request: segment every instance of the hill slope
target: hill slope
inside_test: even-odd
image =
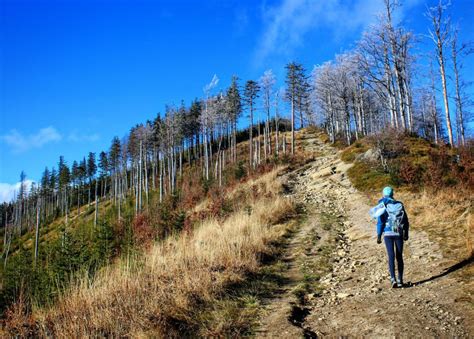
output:
[[[223,190],[221,195],[200,200],[187,214],[199,216],[192,227],[173,234],[136,257],[123,257],[100,271],[94,279],[85,279],[67,291],[51,307],[35,309],[32,315],[25,314],[20,304],[9,313],[9,334],[63,336],[122,336],[163,337],[187,335],[209,336],[314,337],[323,335],[354,336],[467,336],[474,334],[472,299],[474,288],[471,278],[474,270],[472,258],[466,259],[465,230],[469,231],[471,209],[468,197],[461,199],[454,193],[446,200],[448,190],[430,198],[437,206],[432,210],[424,193],[396,192],[405,203],[412,222],[410,239],[405,246],[406,281],[411,286],[403,289],[389,289],[385,247],[375,242],[375,222],[369,219],[368,211],[376,196],[368,196],[354,188],[353,165],[340,160],[343,153],[324,142],[324,134],[308,129],[298,133],[298,157],[281,166]]]
[[[350,336],[468,336],[474,334],[472,301],[473,283],[470,279],[474,268],[472,258],[458,262],[444,256],[439,244],[430,240],[430,229],[422,230],[413,225],[409,241],[405,243],[405,277],[411,286],[403,289],[389,289],[388,275],[385,246],[376,244],[375,224],[367,214],[371,204],[368,198],[355,190],[348,179],[347,171],[351,166],[341,161],[338,151],[323,143],[315,136],[308,135],[306,142],[310,150],[320,155],[316,160],[290,174],[288,181],[296,201],[304,205],[309,219],[297,232],[285,258],[289,262],[287,274],[288,282],[282,289],[282,293],[269,301],[258,334],[265,337],[293,337],[302,335],[309,337],[325,335]],[[318,284],[318,289],[301,294],[294,291],[308,280],[308,269],[315,278],[312,285]],[[318,276],[323,255],[328,256],[332,267],[326,274]],[[334,252],[327,254],[324,250],[330,236],[335,237]],[[329,218],[332,222],[330,229],[323,223]],[[307,247],[313,240],[315,245]],[[410,193],[403,193],[407,199]]]

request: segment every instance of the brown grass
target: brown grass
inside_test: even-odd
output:
[[[431,240],[438,243],[443,253],[443,256],[454,264],[455,263],[474,256],[474,231],[472,197],[472,193],[468,190],[464,190],[459,188],[444,188],[438,191],[426,190],[419,192],[413,192],[406,190],[396,190],[395,195],[396,199],[402,201],[407,211],[411,228],[421,230],[427,233]],[[373,192],[368,195],[374,205],[380,197],[380,192],[375,193]]]
[[[456,189],[444,189],[436,192],[430,192],[426,191],[419,193],[403,192],[397,193],[397,198],[404,202],[410,219],[410,224],[416,229],[421,229],[427,232],[431,238],[437,242],[442,250],[445,257],[454,261],[459,261],[474,255],[473,247],[474,237],[474,225],[472,219],[472,195],[468,190]]]
[[[366,152],[369,148],[368,142],[365,138],[361,140],[356,142],[350,146],[344,149],[341,153],[341,160],[342,160],[347,163],[350,163],[355,161],[358,155],[360,155]]]
[[[293,203],[279,195],[281,187],[277,179],[277,169],[248,184],[250,194],[233,193],[249,200],[245,202],[252,207],[235,210],[231,215],[221,222],[214,219],[205,221],[193,231],[182,234],[155,245],[146,255],[136,259],[121,262],[102,271],[93,282],[84,280],[61,298],[53,308],[34,311],[42,335],[50,335],[58,337],[101,336],[177,336],[182,333],[191,332],[202,335],[223,335],[217,330],[207,328],[201,321],[200,313],[219,299],[227,286],[242,281],[248,273],[254,272],[259,268],[261,255],[270,251],[270,244],[283,235],[285,227],[277,224],[285,215],[293,213]]]

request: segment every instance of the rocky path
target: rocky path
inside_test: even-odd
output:
[[[318,154],[316,160],[288,175],[287,182],[289,193],[306,209],[308,218],[294,235],[283,259],[287,264],[286,278],[280,294],[269,301],[256,336],[289,338],[326,336],[472,337],[472,310],[460,310],[456,304],[456,285],[461,284],[451,274],[441,275],[447,267],[437,244],[430,242],[427,235],[419,231],[411,231],[409,242],[405,242],[405,281],[411,281],[411,286],[400,289],[390,289],[385,250],[384,246],[376,244],[374,221],[368,216],[369,202],[352,187],[346,175],[349,166],[341,161],[335,149],[323,143],[314,135],[306,135],[305,145],[308,149]],[[319,287],[312,293],[301,289],[301,285],[309,283]],[[330,260],[330,269],[324,269],[324,260]],[[331,228],[324,224],[324,218],[331,221]],[[323,275],[318,275],[320,266]],[[312,273],[315,278],[308,280]]]

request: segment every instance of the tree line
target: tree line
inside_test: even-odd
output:
[[[419,42],[420,38],[393,19],[402,5],[398,0],[383,0],[385,10],[378,15],[377,22],[364,32],[354,49],[336,56],[335,60],[329,61],[314,68],[312,75],[313,101],[322,113],[321,120],[333,142],[338,136],[350,144],[353,139],[380,131],[387,127],[417,134],[436,143],[442,143],[446,134],[449,145],[465,146],[466,142],[466,125],[470,116],[468,110],[472,105],[467,92],[468,84],[461,73],[463,61],[472,51],[472,44],[458,42],[458,27],[452,24],[448,12],[448,5],[440,1],[433,7],[428,7],[425,16],[431,25],[426,35],[433,44],[427,59],[415,54],[414,50]],[[453,127],[450,103],[453,99],[455,103],[455,131]],[[444,115],[438,105],[438,95],[442,98]],[[436,87],[440,79],[441,89]],[[448,86],[448,80],[452,81],[452,86]]]

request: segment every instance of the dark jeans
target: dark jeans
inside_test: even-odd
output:
[[[385,236],[384,239],[387,251],[389,268],[391,279],[395,279],[395,256],[397,261],[398,277],[399,281],[403,283],[403,272],[404,268],[403,257],[403,238],[400,236]]]

